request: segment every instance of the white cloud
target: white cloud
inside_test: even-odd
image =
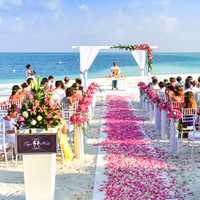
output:
[[[0,26],[3,22],[3,20],[1,16],[0,17]]]
[[[22,6],[23,4],[23,0],[0,0],[0,9],[10,10],[10,9]]]
[[[163,6],[167,6],[168,5],[171,3],[171,0],[159,0],[159,4]]]
[[[82,11],[88,11],[89,9],[87,5],[85,4],[83,4],[79,6],[79,9]]]
[[[41,0],[41,5],[45,8],[52,11],[59,10],[60,10],[61,6],[61,1],[59,0]]]
[[[61,0],[40,0],[40,2],[38,2],[41,7],[51,12],[52,12],[53,16],[57,19],[59,19],[62,15],[63,11],[62,13],[62,5]]]
[[[177,18],[175,17],[161,16],[160,18],[161,24],[165,25],[164,26],[164,30],[168,33],[172,33],[175,29],[177,25]]]

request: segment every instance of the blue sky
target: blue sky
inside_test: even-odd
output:
[[[47,51],[71,51],[71,45],[105,45],[139,43],[147,42],[153,45],[157,45],[160,51],[200,51],[200,0],[194,0],[187,1],[179,0],[0,0],[0,51]]]

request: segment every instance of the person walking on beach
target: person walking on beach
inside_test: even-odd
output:
[[[112,90],[115,89],[119,90],[118,89],[118,84],[117,86],[118,82],[118,81],[120,73],[120,69],[116,63],[114,61],[113,63],[113,67],[111,68],[112,78]]]
[[[26,76],[27,80],[29,78],[34,78],[34,75],[37,73],[31,68],[33,67],[29,64],[27,64],[26,67]]]

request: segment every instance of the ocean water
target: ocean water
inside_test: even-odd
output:
[[[52,75],[58,78],[63,78],[64,76],[68,76],[73,78],[79,76],[79,52],[68,53],[0,53],[0,82],[3,83],[21,81],[25,79],[25,68],[26,64],[32,64],[33,68],[39,76],[45,77],[49,75]],[[193,73],[200,73],[200,53],[160,53],[154,52],[153,63],[153,74],[158,75],[162,74]],[[103,52],[99,53],[91,67],[88,74],[89,78],[101,77],[105,77],[110,73],[110,69],[113,61],[117,62],[121,69],[121,73],[125,74],[128,76],[136,76],[140,75],[140,73],[137,65],[131,54],[127,52]]]

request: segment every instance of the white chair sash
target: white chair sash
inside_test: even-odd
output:
[[[170,133],[169,146],[170,144],[169,149],[172,154],[176,154],[178,149],[178,134],[177,127],[177,123],[174,119],[170,119]]]
[[[168,127],[167,124],[168,126],[168,121],[167,114],[166,110],[161,109],[161,139],[167,139],[167,133]]]
[[[156,130],[160,135],[161,125],[161,113],[160,109],[158,105],[156,105],[155,110],[155,126]]]

